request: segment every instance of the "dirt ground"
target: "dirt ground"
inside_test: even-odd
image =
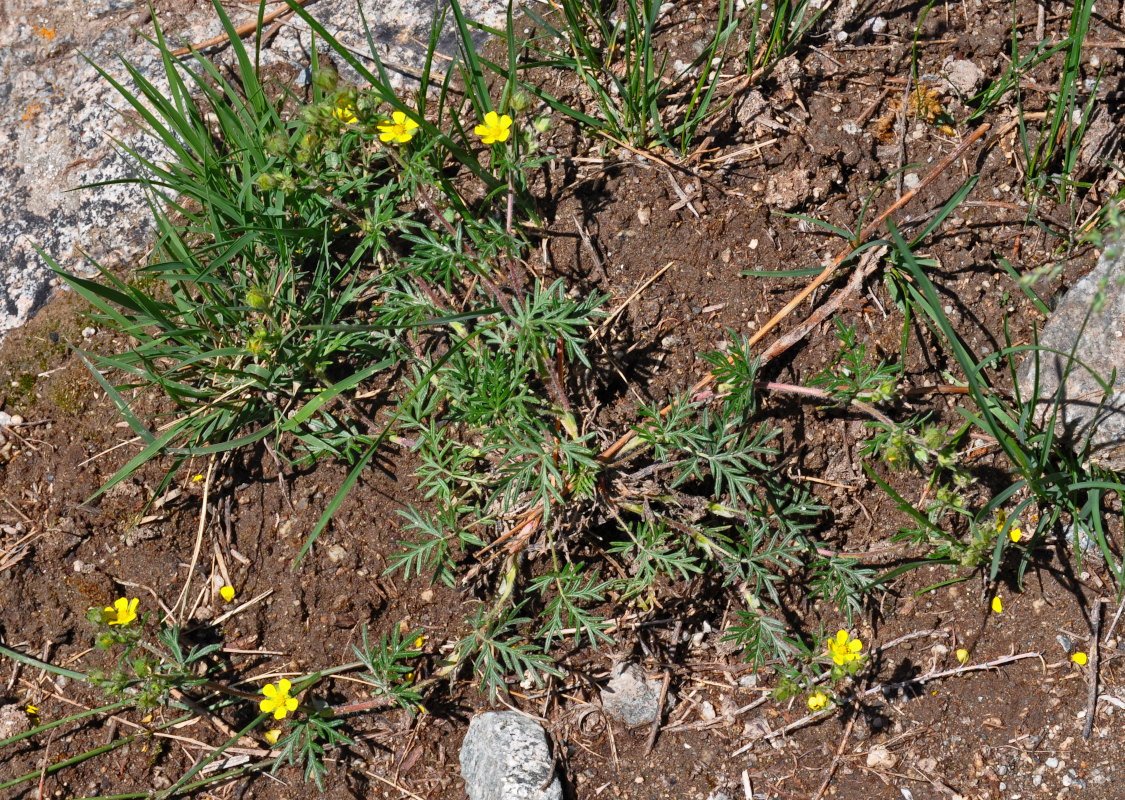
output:
[[[980,576],[922,593],[923,589],[966,574],[933,567],[906,573],[873,597],[857,631],[873,659],[857,680],[863,701],[820,722],[777,733],[808,714],[802,699],[776,702],[769,670],[756,675],[719,638],[727,605],[701,589],[704,579],[666,587],[664,606],[599,651],[559,649],[566,680],[537,691],[513,682],[506,703],[541,718],[554,740],[570,798],[818,798],[1120,798],[1124,692],[1119,627],[1102,648],[1096,721],[1090,739],[1083,738],[1089,692],[1087,671],[1071,662],[1059,637],[1088,652],[1091,607],[1102,599],[1107,628],[1117,612],[1117,591],[1105,566],[1093,555],[1079,564],[1061,533],[1017,586],[1014,573],[1003,573],[1004,613],[993,614]],[[550,234],[529,256],[529,268],[587,291],[609,292],[612,308],[670,264],[628,307],[594,352],[592,423],[606,444],[633,425],[636,400],[662,401],[706,372],[698,354],[760,327],[809,279],[746,277],[741,271],[818,267],[844,244],[783,211],[853,229],[868,197],[901,165],[923,176],[972,130],[958,123],[951,132],[912,117],[899,137],[895,99],[904,96],[921,4],[873,1],[842,17],[849,39],[817,35],[721,116],[682,168],[584,138],[560,122],[552,143],[558,154],[536,186]],[[199,529],[206,463],[180,470],[166,503],[139,516],[163,474],[155,463],[87,507],[82,502],[140,449],[74,348],[117,353],[130,343],[84,318],[81,302],[66,292],[0,345],[0,408],[27,421],[0,454],[0,635],[5,645],[79,670],[102,666],[85,613],[128,593],[152,610],[173,604],[186,579]],[[347,470],[326,462],[306,470],[283,469],[265,448],[243,450],[216,470],[192,593],[213,585],[222,560],[241,601],[263,598],[215,627],[211,621],[231,608],[213,591],[202,592],[189,637],[221,641],[231,681],[280,672],[302,673],[352,660],[362,624],[377,635],[402,626],[427,632],[421,677],[434,668],[446,643],[461,637],[476,599],[463,591],[383,574],[401,536],[396,512],[418,498],[409,455],[391,448],[365,474],[303,564],[294,570],[296,554]],[[1062,271],[1037,291],[1054,298],[1094,265],[1098,253],[1090,244],[1065,245],[1047,229],[1071,229],[1108,198],[1104,171],[1091,155],[1081,169],[1094,184],[1072,210],[1046,204],[1028,221],[1010,103],[984,118],[993,129],[895,217],[903,231],[915,230],[973,174],[978,188],[919,250],[941,265],[933,275],[958,329],[979,358],[1004,346],[1004,323],[1017,344],[1045,321],[999,263],[1005,257],[1020,274],[1057,263]],[[329,757],[325,797],[462,799],[457,755],[469,719],[491,705],[465,675],[426,696],[426,715],[382,711],[348,717],[346,731],[357,743]],[[861,467],[862,417],[766,392],[762,413],[782,428],[778,469],[809,487],[827,507],[816,535],[841,551],[870,553],[863,563],[888,570],[909,556],[886,545],[905,519]],[[198,719],[171,739],[150,737],[46,777],[42,797],[99,796],[167,787],[223,735]],[[940,73],[947,56],[969,59],[992,81],[1006,69],[1012,18],[1009,4],[969,2],[934,7],[918,30],[917,73]],[[657,743],[646,756],[647,728],[631,732],[584,711],[616,660],[637,659],[657,676],[670,669],[671,689]],[[0,781],[56,763],[152,721],[128,714],[72,726],[7,749],[0,763]],[[87,687],[0,660],[0,704],[34,704],[47,721],[104,703]],[[875,352],[898,353],[903,320],[878,272],[839,314]],[[835,355],[838,346],[829,321],[767,368],[768,380],[803,385]],[[913,325],[904,386],[945,386],[954,364],[925,328]],[[207,797],[318,797],[297,768],[283,767],[275,776],[250,776],[207,790]],[[792,599],[786,615],[805,632],[844,624],[834,607]],[[672,12],[664,37],[686,43],[705,29],[707,18],[686,7]],[[902,414],[929,411],[950,424],[959,394],[914,394]],[[1098,93],[1112,100],[1122,88],[1121,49],[1094,49],[1108,69]],[[972,463],[983,487],[1005,486],[1007,472],[985,447]],[[973,664],[1003,663],[922,684],[908,683],[919,674],[958,667],[954,651],[965,647]],[[159,397],[137,393],[135,411],[155,427],[171,409]],[[1060,3],[1047,3],[1046,35],[1065,36],[1069,11]],[[906,497],[918,498],[923,484],[872,465]],[[1096,14],[1091,41],[1121,40],[1120,26]],[[1037,4],[1018,2],[1017,26],[1033,36]],[[813,296],[786,325],[794,324],[846,280],[846,275]],[[1054,79],[1046,68],[1027,77],[1043,104]],[[337,680],[330,700],[360,699],[356,686]],[[651,655],[669,647],[676,620],[683,627],[670,664]],[[886,34],[861,34],[865,19],[884,17]],[[969,115],[955,96],[941,100],[956,121]],[[895,200],[893,178],[872,205],[880,210]],[[4,796],[35,797],[38,780]],[[1121,525],[1110,524],[1120,558]]]

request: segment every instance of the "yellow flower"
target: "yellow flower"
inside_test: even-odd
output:
[[[997,614],[1003,613],[1003,606],[1002,601],[999,594],[992,599],[991,606],[993,611]]]
[[[115,600],[113,607],[108,607],[104,608],[106,622],[110,625],[119,625],[124,626],[129,624],[137,618],[136,609],[139,601],[136,597],[131,600],[124,597]]]
[[[510,135],[510,127],[512,123],[512,118],[506,114],[499,117],[493,110],[485,114],[484,124],[475,126],[474,132],[481,137],[482,143],[487,145],[506,141]]]
[[[841,666],[861,658],[862,643],[858,638],[850,639],[848,633],[843,630],[839,630],[835,639],[827,642],[829,654],[837,665]]]
[[[1022,529],[1018,526],[1014,526],[1009,529],[1009,535],[1010,539],[1014,544],[1020,541],[1022,537]]]
[[[377,128],[380,132],[380,140],[384,142],[393,142],[397,144],[402,144],[410,141],[419,125],[416,121],[410,118],[402,111],[394,111],[392,115],[392,122],[379,124]]]
[[[1086,666],[1088,659],[1086,653],[1082,652],[1075,652],[1071,657],[1072,661],[1080,666]]]
[[[348,104],[337,105],[333,112],[333,116],[338,120],[346,124],[354,124],[357,120],[354,111],[354,107]]]
[[[969,661],[969,653],[967,649],[961,648],[956,651],[956,658],[959,664],[964,665]]]
[[[192,482],[197,482],[203,480],[204,475],[200,474],[197,474],[192,478]]]
[[[265,732],[264,737],[271,746],[276,744],[282,732],[280,729],[270,729]]]
[[[221,587],[220,592],[221,597],[228,603],[234,599],[236,593],[234,588],[228,584]]]
[[[827,706],[828,700],[827,696],[822,691],[817,691],[809,697],[807,702],[809,709],[815,712],[822,710]]]
[[[26,713],[33,721],[37,721],[39,716],[39,708],[31,703],[26,706]]]
[[[421,635],[415,640],[414,645],[415,649],[421,650],[424,644],[425,640],[425,636]]]
[[[287,679],[281,679],[276,686],[271,683],[264,686],[261,691],[265,698],[259,702],[259,707],[262,712],[268,713],[272,712],[275,719],[282,719],[289,713],[295,711],[298,706],[298,699],[289,696],[291,682]]]

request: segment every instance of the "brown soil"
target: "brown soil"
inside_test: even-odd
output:
[[[667,624],[620,633],[614,647],[559,654],[569,679],[542,692],[513,685],[507,703],[543,718],[556,743],[569,796],[576,798],[742,798],[747,783],[756,797],[813,798],[836,764],[824,796],[860,798],[1120,797],[1120,712],[1102,702],[1091,739],[1081,737],[1088,696],[1086,672],[1067,660],[1058,635],[1088,651],[1090,603],[1116,594],[1108,570],[1094,557],[1079,565],[1062,541],[1041,553],[1020,591],[1013,574],[1003,574],[1004,614],[991,614],[981,577],[919,593],[956,575],[943,567],[907,572],[874,596],[857,632],[870,651],[886,646],[859,677],[860,687],[899,683],[928,670],[957,667],[953,650],[968,647],[974,664],[1033,651],[1043,656],[867,696],[858,708],[769,740],[753,738],[806,716],[803,700],[766,702],[736,714],[772,687],[770,672],[748,687],[738,681],[752,672],[713,633],[677,647],[663,729],[651,754],[644,754],[648,731],[611,730],[576,713],[617,658],[638,658],[657,675],[665,667],[644,653],[668,645],[676,619],[687,636],[723,626],[724,607],[694,602],[699,584],[667,586],[665,607],[650,616]],[[904,93],[919,5],[877,1],[854,13],[846,31],[879,14],[888,20],[888,35],[840,44],[816,37],[743,102],[765,101],[757,118],[731,108],[715,120],[705,147],[682,169],[556,128],[556,160],[538,187],[551,234],[529,266],[587,291],[611,292],[613,309],[665,264],[672,265],[630,304],[595,351],[593,426],[607,445],[634,423],[636,399],[657,403],[705,374],[698,354],[762,326],[808,279],[745,277],[741,271],[816,267],[840,250],[843,242],[779,211],[783,209],[852,229],[872,192],[875,210],[894,202],[894,181],[877,191],[901,161],[922,176],[970,132],[960,124],[954,137],[910,118],[904,140],[845,133],[848,120],[873,133]],[[164,473],[155,463],[87,507],[82,503],[139,449],[74,348],[118,353],[129,343],[102,328],[86,339],[82,304],[64,292],[27,327],[7,336],[0,361],[0,407],[27,420],[0,466],[0,634],[6,645],[80,670],[104,666],[84,613],[128,593],[152,611],[174,604],[188,574],[199,525],[207,463],[192,464],[174,479],[178,496],[138,518]],[[294,570],[296,554],[347,470],[328,463],[282,474],[265,448],[242,451],[216,468],[191,600],[216,577],[220,553],[241,601],[269,594],[216,628],[208,623],[230,607],[208,588],[187,637],[225,645],[226,679],[260,685],[262,675],[305,673],[351,660],[363,624],[376,636],[400,627],[426,630],[424,675],[449,641],[461,638],[476,600],[464,592],[383,574],[401,536],[396,513],[418,498],[410,460],[394,450],[366,472],[306,560]],[[980,357],[1004,346],[1006,320],[1013,342],[1026,342],[1043,319],[1002,268],[1003,256],[1021,273],[1058,262],[1063,273],[1037,291],[1052,297],[1092,266],[1097,253],[1087,246],[1064,249],[1023,211],[1018,146],[1003,105],[986,119],[1001,136],[977,145],[894,218],[909,235],[971,175],[981,175],[975,192],[920,249],[941,266],[932,274],[961,333]],[[457,753],[469,719],[490,705],[470,679],[437,686],[420,717],[386,711],[349,716],[345,731],[357,742],[328,760],[326,796],[461,800]],[[828,505],[818,536],[844,551],[879,551],[906,520],[864,472],[858,446],[868,434],[861,417],[766,393],[764,413],[783,429],[779,467]],[[172,739],[148,738],[46,777],[43,796],[72,797],[166,788],[224,736],[198,719]],[[947,54],[971,59],[993,80],[1006,68],[1011,8],[979,3],[934,8],[918,35],[918,74],[939,73]],[[54,764],[151,722],[129,713],[61,729],[5,750],[0,781]],[[45,722],[105,702],[84,685],[1,661],[0,703],[35,704]],[[903,322],[883,282],[873,278],[839,313],[874,351],[896,356]],[[832,325],[826,322],[766,370],[769,380],[803,385],[837,353]],[[926,328],[911,326],[906,386],[944,385],[955,365]],[[210,794],[237,798],[318,796],[296,768],[282,767],[276,777],[243,777]],[[844,624],[831,606],[799,604],[787,610],[806,634]],[[901,416],[928,410],[952,425],[959,395],[916,395]],[[1010,483],[996,453],[986,451],[973,462],[983,486]],[[1122,659],[1111,641],[1100,666],[1101,692],[1114,695]],[[156,397],[137,393],[135,411],[156,426],[169,409]],[[664,35],[688,41],[705,28],[685,9]],[[326,698],[335,704],[362,698],[357,686],[336,680]],[[905,496],[918,499],[923,485],[875,465]],[[799,308],[782,332],[846,282],[844,275]],[[1063,37],[1068,15],[1059,3],[1048,11],[1047,34]],[[1091,40],[1120,39],[1122,31],[1097,16]],[[1034,30],[1037,6],[1020,2],[1016,13],[1022,30]],[[1071,210],[1046,205],[1038,218],[1053,229]],[[1076,208],[1081,221],[1106,197],[1103,187]],[[873,554],[864,563],[890,568],[903,554]],[[1097,51],[1118,77],[1122,57],[1106,49]],[[235,706],[224,719],[236,729],[250,711]],[[946,110],[962,121],[967,109],[947,96]],[[36,780],[4,796],[35,797]],[[1054,78],[1046,67],[1028,78],[1048,87]]]

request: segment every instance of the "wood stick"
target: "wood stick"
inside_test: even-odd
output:
[[[195,51],[201,50],[227,42],[230,38],[226,32],[203,42],[172,50],[172,56],[177,57],[185,56]],[[277,9],[262,17],[260,24],[264,25],[283,15],[291,13],[294,9],[288,5],[284,7]],[[259,20],[252,21],[236,28],[235,32],[240,38],[256,31],[259,26]],[[295,5],[302,6],[313,0],[291,0]]]
[[[813,800],[821,800],[831,781],[837,768],[852,731],[854,724],[860,713],[860,709],[853,709],[853,713],[848,722],[834,757],[831,763],[827,774]]]
[[[671,677],[671,666],[665,668],[661,691],[658,704],[656,717],[652,724],[643,753],[644,758],[648,756],[653,747],[660,728],[661,718]],[[681,621],[677,621],[675,625],[672,642],[669,650],[670,662],[678,643],[681,630]]]
[[[1088,661],[1088,679],[1089,683],[1088,692],[1087,713],[1083,731],[1083,738],[1087,740],[1091,737],[1095,720],[1098,695],[1099,636],[1101,627],[1102,611],[1105,600],[1099,598],[1094,604],[1090,612],[1091,635],[1090,640],[1090,651]]]

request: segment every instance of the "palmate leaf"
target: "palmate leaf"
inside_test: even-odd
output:
[[[518,616],[519,606],[514,608],[487,610],[482,606],[469,621],[472,632],[458,642],[454,649],[454,663],[471,662],[482,693],[486,692],[494,700],[502,691],[506,691],[506,676],[513,675],[530,678],[538,685],[543,685],[543,674],[562,678],[563,674],[543,651],[519,633],[519,629],[533,622],[529,617]]]
[[[738,611],[738,622],[730,626],[723,637],[723,641],[732,641],[742,647],[747,661],[759,669],[776,660],[786,660],[797,650],[787,636],[787,629],[784,623],[766,614],[755,611]]]
[[[589,612],[586,607],[601,604],[605,599],[605,594],[614,583],[600,581],[597,569],[589,576],[583,576],[584,565],[580,563],[568,563],[559,572],[551,572],[532,581],[528,590],[537,592],[544,597],[553,592],[554,596],[548,602],[541,616],[544,621],[537,635],[544,640],[544,650],[549,649],[554,639],[564,636],[563,631],[568,628],[574,629],[573,638],[577,643],[583,636],[596,651],[599,642],[611,643],[612,639],[607,632],[607,625],[603,618]]]

